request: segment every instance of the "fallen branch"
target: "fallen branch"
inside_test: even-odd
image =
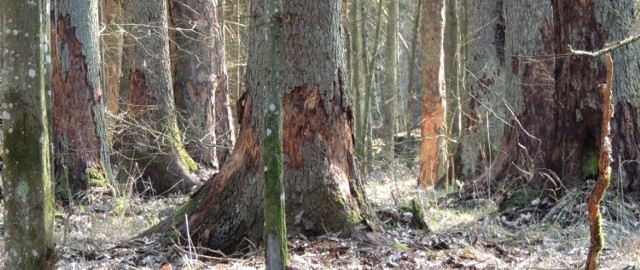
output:
[[[580,50],[574,50],[570,44],[568,47],[570,54],[577,55],[595,57],[597,57],[601,55],[606,54],[614,50],[629,44],[635,41],[640,40],[640,33],[633,35],[622,40],[616,41],[607,45],[606,43],[604,48],[595,52],[586,51]]]

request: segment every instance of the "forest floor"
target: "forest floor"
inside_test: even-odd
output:
[[[404,169],[374,171],[365,181],[366,194],[384,224],[385,230],[354,239],[345,238],[336,233],[328,232],[324,235],[312,238],[301,235],[289,235],[290,269],[582,269],[587,254],[589,238],[585,199],[587,191],[577,190],[567,191],[565,196],[551,204],[538,198],[526,202],[518,207],[502,208],[494,198],[456,199],[451,192],[430,190],[425,191],[416,188],[415,171]],[[183,196],[141,198],[130,193],[113,197],[107,189],[93,189],[87,196],[87,204],[73,206],[70,212],[59,206],[56,221],[57,269],[264,269],[262,249],[253,247],[248,253],[234,256],[205,256],[201,249],[179,245],[163,246],[158,238],[142,238],[130,240],[142,231],[166,217],[189,197]],[[601,269],[640,269],[640,206],[609,196],[603,203],[606,245],[600,257]],[[411,224],[411,214],[405,206],[414,198],[419,201],[430,230],[415,230]],[[0,243],[0,251],[4,254],[4,247]]]

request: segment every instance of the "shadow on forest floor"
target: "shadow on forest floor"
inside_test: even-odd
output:
[[[451,199],[451,192],[416,189],[415,172],[405,168],[373,172],[365,182],[366,194],[384,223],[385,231],[349,239],[330,232],[320,237],[308,238],[302,235],[289,235],[290,269],[566,269],[581,269],[587,254],[589,239],[586,209],[584,199],[587,191],[573,190],[552,204],[545,205],[542,199],[528,200],[516,207],[504,207],[493,198],[484,198],[460,200]],[[246,254],[233,257],[207,257],[199,249],[175,245],[164,248],[156,238],[128,240],[165,217],[186,200],[188,196],[174,196],[145,199],[134,196],[111,197],[107,190],[93,189],[87,196],[89,204],[73,206],[70,213],[59,206],[55,227],[59,269],[163,269],[162,264],[169,264],[175,269],[247,269],[264,268],[262,250],[254,248]],[[606,245],[600,257],[601,269],[640,269],[640,209],[637,205],[610,197],[603,204]],[[411,225],[411,215],[404,206],[414,198],[420,202],[430,231],[413,229]]]

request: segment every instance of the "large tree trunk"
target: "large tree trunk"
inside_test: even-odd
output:
[[[461,179],[471,179],[481,174],[483,170],[489,167],[491,162],[499,151],[499,146],[503,139],[506,123],[499,119],[504,119],[508,123],[511,119],[502,99],[505,92],[504,70],[505,66],[504,46],[505,42],[504,19],[502,12],[503,0],[480,1],[470,0],[462,0],[462,4],[466,7],[466,24],[467,31],[462,38],[465,45],[465,74],[461,74],[465,79],[466,96],[461,97],[466,119],[462,119],[465,129],[460,136],[460,142],[456,155],[457,170]],[[525,27],[523,31],[529,29]]]
[[[417,184],[424,187],[432,187],[439,180],[445,176],[447,165],[447,148],[445,84],[444,40],[445,16],[444,0],[424,0],[423,9],[424,18],[422,23],[423,69],[423,88],[422,119],[421,126],[422,138],[420,154],[420,175]]]
[[[344,39],[341,27],[342,5],[341,1],[286,0],[284,4],[285,24],[284,77],[284,160],[287,222],[290,231],[317,234],[329,231],[347,231],[372,218],[371,213],[364,199],[357,169],[355,165],[351,104],[348,93],[348,79],[345,72]],[[252,14],[249,57],[247,75],[247,93],[241,104],[241,132],[234,151],[216,176],[205,184],[164,226],[165,233],[171,233],[173,227],[177,228],[184,237],[190,231],[190,237],[196,244],[231,252],[248,244],[246,240],[255,241],[261,238],[264,219],[262,215],[263,166],[260,159],[261,150],[259,142],[265,114],[272,107],[264,105],[266,81],[265,73],[269,65],[264,32],[265,22],[263,1],[254,1],[251,8]]]
[[[2,92],[2,112],[3,128],[0,137],[4,144],[4,167],[3,171],[4,207],[4,267],[8,269],[54,269],[55,257],[53,227],[55,210],[51,172],[49,123],[47,112],[47,93],[50,83],[49,24],[49,1],[25,1],[1,0],[0,8],[0,48],[4,55],[0,61],[0,88]]]
[[[99,41],[98,3],[94,1],[75,3],[63,0],[56,0],[56,7],[53,19],[52,65],[53,115],[56,184],[64,190],[75,192],[84,190],[91,184],[105,185],[105,178],[111,181],[109,153],[109,146],[107,142],[101,70],[102,65]]]
[[[120,148],[137,165],[133,166],[143,170],[142,177],[144,181],[150,181],[152,187],[156,193],[171,191],[185,191],[196,185],[189,171],[195,170],[197,166],[184,149],[175,114],[174,103],[173,85],[170,72],[167,5],[166,1],[128,1],[123,7],[126,13],[127,33],[123,62],[122,96],[126,103],[127,121],[133,125],[124,131],[119,140]]]
[[[502,151],[487,170],[473,183],[483,188],[496,180],[521,179],[512,183],[528,182],[535,187],[542,188],[558,187],[558,180],[568,187],[579,185],[587,178],[597,176],[597,161],[602,115],[602,98],[597,90],[605,81],[606,71],[602,59],[593,59],[581,56],[548,57],[552,55],[565,55],[569,53],[568,45],[583,50],[598,50],[608,41],[628,35],[633,31],[635,8],[629,1],[619,0],[606,4],[595,1],[585,1],[572,3],[556,0],[548,2],[508,1],[505,5],[505,17],[514,24],[507,24],[505,54],[511,56],[505,59],[506,80],[508,92],[505,99],[514,118],[509,121],[510,127],[500,147]],[[612,140],[614,162],[621,162],[620,171],[628,189],[635,190],[638,166],[635,161],[638,157],[638,125],[634,118],[639,106],[633,97],[638,94],[638,82],[633,74],[640,72],[636,56],[639,45],[634,44],[614,52],[613,58],[629,68],[617,69],[614,80],[614,97],[615,113],[612,122]],[[620,24],[620,17],[627,21]],[[523,30],[520,25],[530,26]]]
[[[176,106],[183,116],[179,121],[185,133],[186,149],[196,160],[217,168],[224,162],[235,142],[227,82],[227,73],[225,63],[224,45],[222,41],[222,30],[219,24],[218,13],[218,0],[201,1],[195,0],[171,1],[171,20],[176,28],[175,39],[176,46],[175,57],[175,88]]]

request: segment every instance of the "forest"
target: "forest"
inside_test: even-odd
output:
[[[120,0],[0,0],[0,150],[1,190],[0,235],[1,269],[589,269],[640,269],[640,76],[640,0],[190,0],[142,1]]]

